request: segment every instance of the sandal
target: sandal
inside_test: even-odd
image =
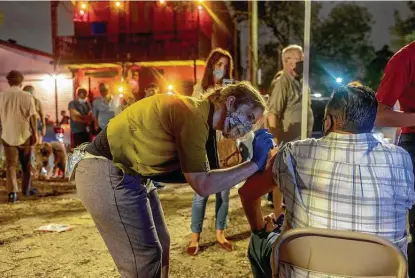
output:
[[[190,256],[194,256],[198,255],[200,248],[199,249],[199,244],[196,246],[191,246],[193,247],[188,246],[187,248],[187,252]]]

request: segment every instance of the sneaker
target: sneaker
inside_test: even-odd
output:
[[[11,192],[13,193],[9,193],[8,196],[8,202],[13,203],[17,202],[18,198],[18,196],[16,192]]]

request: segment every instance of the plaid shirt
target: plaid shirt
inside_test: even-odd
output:
[[[333,132],[321,139],[308,139],[286,144],[278,154],[273,166],[274,179],[279,185],[285,199],[286,207],[286,225],[293,228],[302,227],[308,227],[355,231],[372,234],[388,239],[401,249],[406,256],[407,244],[406,214],[415,202],[413,169],[411,159],[408,153],[398,146],[382,143],[370,133],[362,134],[341,134]]]

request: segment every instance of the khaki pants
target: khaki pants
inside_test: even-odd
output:
[[[31,138],[29,137],[26,142],[21,145],[17,146],[9,146],[6,142],[2,140],[2,144],[3,143],[6,162],[6,166],[7,186],[8,193],[14,192],[18,192],[17,173],[17,167],[19,162],[20,162],[23,174],[22,189],[23,194],[29,194],[31,187],[32,180],[31,165],[31,159],[33,146],[30,144]]]

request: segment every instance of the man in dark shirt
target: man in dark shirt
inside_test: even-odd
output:
[[[70,102],[68,106],[68,110],[70,111],[70,126],[72,135],[73,145],[74,148],[78,146],[83,143],[90,141],[89,127],[87,127],[91,124],[92,118],[91,107],[87,100],[87,96],[88,94],[86,90],[80,87],[77,92],[77,99]]]

